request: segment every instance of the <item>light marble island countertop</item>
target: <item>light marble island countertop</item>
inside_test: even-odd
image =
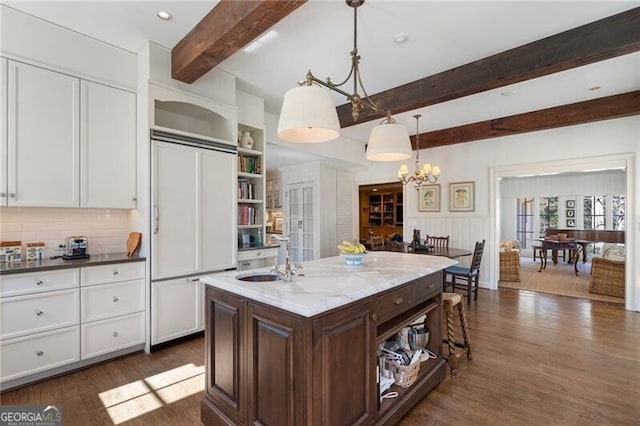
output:
[[[349,267],[345,265],[343,257],[337,256],[302,263],[305,276],[295,276],[294,281],[246,282],[235,279],[239,275],[246,275],[248,271],[228,271],[204,276],[199,280],[210,286],[223,290],[307,317],[313,316],[395,287],[459,263],[446,257],[382,251],[368,252],[361,267]],[[260,268],[249,272],[266,272],[271,268]]]

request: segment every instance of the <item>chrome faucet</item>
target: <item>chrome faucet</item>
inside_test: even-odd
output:
[[[285,246],[285,272],[280,271],[280,266],[276,263],[272,269],[271,272],[278,274],[283,281],[287,282],[291,282],[296,275],[300,276],[304,276],[302,265],[300,263],[296,263],[292,264],[290,261],[290,257],[289,253],[290,249],[290,239],[288,236],[284,237],[280,237],[274,234],[269,237],[268,244],[274,244],[284,242]]]

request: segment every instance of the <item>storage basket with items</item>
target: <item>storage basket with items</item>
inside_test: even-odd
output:
[[[381,389],[380,390],[381,394],[393,384],[405,388],[409,387],[417,380],[420,370],[421,362],[431,359],[437,358],[437,355],[427,349],[427,345],[429,340],[429,331],[423,323],[419,323],[403,328],[392,337],[379,344],[378,351]]]

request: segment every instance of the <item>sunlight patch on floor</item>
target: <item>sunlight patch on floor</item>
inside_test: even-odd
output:
[[[111,418],[114,424],[120,424],[167,405],[200,392],[204,390],[204,366],[200,366],[190,363],[174,369],[140,380],[100,393],[99,397]]]

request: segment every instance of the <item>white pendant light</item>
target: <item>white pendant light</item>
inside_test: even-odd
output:
[[[314,85],[303,85],[289,90],[285,93],[277,131],[278,137],[289,141],[301,143],[315,143],[329,141],[338,137],[340,126],[335,106],[328,90]]]
[[[407,129],[393,121],[390,111],[375,103],[368,95],[362,84],[359,65],[361,59],[357,46],[357,10],[366,0],[346,0],[347,5],[353,8],[354,14],[353,49],[350,53],[351,57],[351,68],[346,79],[340,83],[333,83],[331,78],[321,79],[314,76],[309,69],[304,80],[299,82],[299,87],[290,90],[285,94],[278,127],[278,136],[283,139],[300,143],[320,142],[334,139],[339,136],[340,127],[338,116],[328,91],[321,88],[323,87],[345,96],[351,107],[351,114],[355,123],[363,109],[369,108],[376,112],[386,112],[385,124],[377,126],[372,130],[367,149],[366,158],[373,161],[400,161],[411,157],[412,151]],[[352,79],[354,91],[350,93],[340,89]],[[362,97],[357,90],[362,92]]]
[[[366,151],[366,159],[372,161],[379,161],[386,162],[406,160],[411,157],[413,152],[407,128],[398,124],[389,115],[382,123],[372,129],[369,139]]]

